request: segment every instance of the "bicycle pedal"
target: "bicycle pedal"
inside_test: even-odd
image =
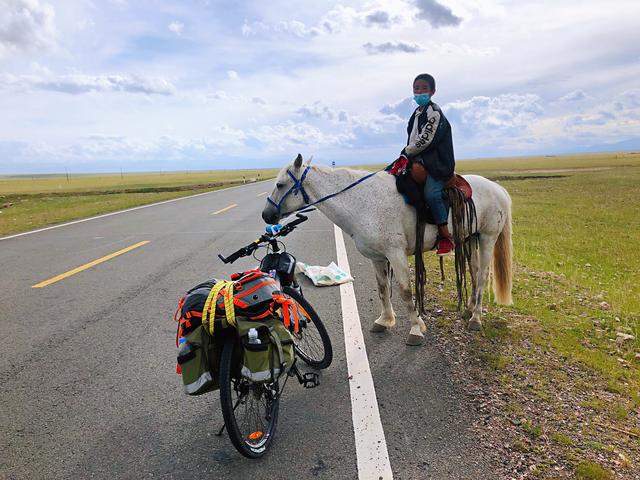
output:
[[[302,375],[302,384],[304,388],[314,388],[320,385],[320,377],[318,373],[312,372],[307,372]]]

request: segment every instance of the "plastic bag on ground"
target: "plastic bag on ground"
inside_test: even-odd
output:
[[[318,266],[308,265],[302,262],[297,262],[295,271],[303,273],[308,277],[309,277],[315,286],[326,286],[337,285],[351,281],[353,281],[353,278],[340,268],[332,261],[328,266]]]

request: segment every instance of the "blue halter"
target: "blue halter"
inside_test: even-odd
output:
[[[304,202],[304,206],[286,214],[290,214],[318,204],[336,196],[348,190],[384,170],[384,169],[368,174],[338,191],[323,197],[311,203],[309,197],[303,186],[303,183],[310,168],[308,165],[298,180],[288,169],[287,173],[294,182],[294,184],[282,197],[277,204],[269,195],[266,200],[277,209],[278,215],[283,216],[281,212],[281,207],[287,196],[294,192],[295,196],[299,191],[302,194]]]
[[[296,196],[300,192],[306,205],[308,205],[310,200],[308,195],[303,186],[303,183],[310,168],[310,166],[307,166],[299,179],[294,176],[291,171],[287,169],[287,173],[294,183],[292,187],[285,193],[277,203],[273,201],[269,195],[266,200],[276,208],[279,215],[281,214],[281,209],[282,205],[288,196],[292,193]]]

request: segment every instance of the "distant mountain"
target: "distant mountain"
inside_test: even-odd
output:
[[[602,144],[585,147],[573,147],[566,153],[610,152],[627,151],[640,151],[640,137],[609,144]]]

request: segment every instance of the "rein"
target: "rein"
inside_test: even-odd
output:
[[[384,169],[368,174],[338,191],[327,195],[311,203],[309,196],[304,188],[303,183],[310,168],[308,165],[303,172],[299,179],[287,169],[287,173],[294,182],[294,184],[280,199],[277,203],[269,196],[267,197],[267,201],[275,207],[280,216],[285,216],[316,205],[336,196],[352,188],[380,172],[384,170]],[[297,195],[299,191],[302,194],[305,205],[301,208],[282,214],[281,209],[282,205],[288,195],[292,194]]]

